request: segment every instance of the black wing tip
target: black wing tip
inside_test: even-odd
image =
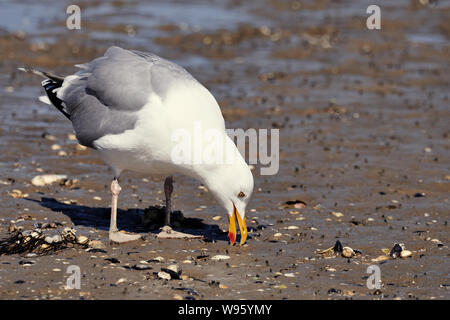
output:
[[[71,118],[70,114],[67,113],[64,109],[63,101],[57,97],[57,95],[55,91],[55,89],[60,88],[62,84],[54,81],[50,79],[47,79],[41,82],[42,86],[45,90],[48,97],[51,103],[65,116],[70,120]]]

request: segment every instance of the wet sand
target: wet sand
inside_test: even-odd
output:
[[[26,1],[8,2],[2,15],[22,17],[0,24],[0,106],[2,118],[0,126],[0,185],[1,191],[0,238],[8,238],[10,225],[56,221],[106,245],[104,249],[92,252],[80,247],[67,248],[48,255],[13,254],[0,256],[0,299],[428,299],[449,299],[449,234],[450,146],[449,141],[450,7],[441,1],[435,6],[413,1],[382,1],[382,30],[369,30],[365,27],[367,2],[341,1],[263,1],[252,4],[232,0],[221,2],[198,2],[194,5],[176,1],[147,5],[116,0],[111,6],[95,1],[82,2],[82,30],[72,31],[65,29],[65,3],[32,5]],[[254,166],[255,190],[247,212],[248,244],[230,247],[226,237],[227,223],[226,214],[196,180],[175,175],[174,209],[182,211],[185,217],[202,219],[202,225],[188,231],[207,235],[204,240],[157,240],[156,233],[140,223],[146,207],[163,204],[163,180],[126,172],[121,177],[119,228],[145,235],[145,240],[119,245],[108,243],[110,184],[112,173],[91,150],[80,148],[71,136],[71,125],[56,109],[38,102],[41,79],[15,71],[23,64],[63,74],[73,73],[73,64],[85,62],[101,54],[111,45],[150,51],[181,64],[211,91],[218,100],[229,128],[280,128],[280,171],[274,176],[259,176],[259,165]],[[76,183],[38,187],[29,183],[34,176],[43,174],[65,174]],[[351,259],[317,254],[338,241],[362,252]],[[374,262],[384,248],[391,249],[395,243],[403,243],[413,256]],[[65,290],[68,265],[81,267],[81,290]],[[374,264],[381,268],[381,290],[366,288],[367,267]],[[182,267],[182,280],[160,280],[156,274],[171,263]],[[306,208],[297,208],[285,202],[299,200],[306,202]],[[134,270],[135,264],[146,264],[152,269]],[[228,255],[228,260],[214,261],[215,255]]]

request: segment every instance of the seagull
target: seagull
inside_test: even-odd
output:
[[[104,55],[84,64],[75,65],[80,71],[65,77],[30,68],[18,68],[22,71],[33,73],[46,78],[42,83],[47,96],[42,96],[38,100],[54,105],[72,124],[78,143],[94,150],[104,162],[112,168],[114,175],[111,184],[111,212],[109,239],[117,244],[140,239],[140,234],[120,232],[117,227],[117,205],[121,187],[118,180],[121,172],[128,170],[151,176],[166,176],[164,184],[165,202],[165,224],[161,232],[173,232],[170,226],[171,198],[173,190],[173,174],[182,174],[193,178],[204,184],[228,214],[229,230],[228,235],[231,246],[236,242],[236,221],[240,230],[240,245],[245,244],[247,237],[247,229],[245,221],[246,208],[253,191],[253,175],[232,139],[227,135],[224,118],[217,102],[211,93],[181,66],[151,53],[125,49],[114,46],[107,49]],[[202,161],[201,154],[206,148],[216,155],[223,154],[233,161],[226,161]],[[198,147],[188,152],[173,152],[180,149],[180,132],[185,139],[184,147],[194,144]],[[214,132],[215,142],[208,145],[208,132]],[[186,139],[194,136],[198,138]]]

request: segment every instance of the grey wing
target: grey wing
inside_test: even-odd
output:
[[[107,134],[117,134],[129,129],[133,129],[137,119],[136,111],[140,110],[148,101],[150,94],[157,94],[163,101],[171,87],[178,82],[197,82],[184,68],[150,53],[126,50],[118,47],[111,47],[106,51],[105,55],[90,62],[79,66],[82,70],[76,74],[65,78],[64,83],[57,93],[57,97],[65,103],[65,109],[70,115],[76,135],[81,144],[92,147],[95,140]]]

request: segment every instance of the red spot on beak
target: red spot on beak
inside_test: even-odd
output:
[[[228,235],[230,242],[232,245],[235,243],[236,239],[236,234],[231,232],[229,232]]]

